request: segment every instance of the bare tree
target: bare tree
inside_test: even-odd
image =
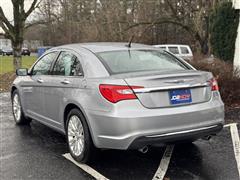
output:
[[[148,29],[153,28],[156,26],[160,26],[166,24],[171,24],[180,27],[186,31],[193,38],[198,42],[202,53],[206,55],[209,51],[209,18],[210,14],[213,10],[216,5],[221,0],[215,0],[211,1],[205,0],[199,0],[195,1],[191,0],[164,0],[160,1],[154,1],[159,3],[154,6],[159,9],[155,9],[155,16],[148,13],[152,11],[146,12],[141,12],[141,9],[138,10],[141,16],[148,15],[140,21],[135,22],[127,26],[126,30],[124,31],[128,31],[133,28],[137,28],[145,25],[145,31],[143,28],[143,33]],[[150,9],[154,10],[154,7]],[[146,7],[146,4],[143,5]]]
[[[209,51],[209,17],[216,4],[226,0],[146,0],[63,0],[44,0],[45,5],[51,3],[51,6],[42,6],[42,11],[49,23],[44,30],[49,37],[48,44],[55,45],[74,42],[93,41],[128,41],[130,37],[134,34],[135,36],[134,40],[140,42],[151,44],[159,42],[158,39],[165,39],[165,43],[172,42],[170,43],[178,42],[191,43],[199,49],[202,53],[207,54]]]
[[[0,7],[0,27],[4,30],[5,34],[5,36],[11,40],[13,50],[13,54],[14,60],[13,59],[14,68],[16,69],[20,67],[21,67],[21,51],[23,42],[24,32],[25,28],[26,30],[26,21],[29,16],[35,9],[38,5],[38,0],[33,0],[29,8],[26,12],[24,6],[24,1],[26,0],[12,0],[13,10],[13,23],[9,22],[9,21],[5,15],[1,6]]]

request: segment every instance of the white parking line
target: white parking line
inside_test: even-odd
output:
[[[230,127],[231,134],[232,140],[234,151],[235,156],[238,168],[239,175],[240,177],[240,143],[238,131],[237,126],[237,124],[231,124]]]
[[[174,145],[169,145],[171,146],[167,146],[161,161],[159,166],[153,178],[153,180],[163,180],[164,177],[168,168],[169,163],[172,155],[172,153],[174,149]]]
[[[230,124],[225,124],[224,127],[229,127],[233,125],[237,125],[237,123],[228,123]]]
[[[67,154],[63,154],[64,157],[72,162],[86,172],[92,176],[97,180],[109,180],[109,179],[105,177],[101,174],[89,166],[88,165],[79,163],[74,160],[69,153],[65,153]]]

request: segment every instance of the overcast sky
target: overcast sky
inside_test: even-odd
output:
[[[12,20],[13,18],[13,12],[11,0],[0,0],[0,5],[2,8],[6,16],[9,20]]]
[[[0,0],[0,5],[2,8],[6,17],[8,18],[8,20],[12,21],[13,19],[13,9],[11,0]],[[29,8],[32,1],[33,0],[25,0],[25,9],[28,9]],[[3,32],[1,28],[0,27],[0,32]]]

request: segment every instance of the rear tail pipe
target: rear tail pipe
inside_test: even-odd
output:
[[[209,140],[213,137],[210,135],[206,136],[205,136],[201,139],[205,140]]]
[[[140,152],[144,154],[148,152],[148,146],[145,146],[139,149],[137,150]]]

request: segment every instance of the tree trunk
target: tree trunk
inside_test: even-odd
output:
[[[25,22],[28,17],[35,9],[39,4],[40,2],[37,0],[33,0],[30,5],[30,9],[29,7],[27,11],[25,11],[24,4],[25,0],[12,0],[13,14],[13,22],[9,22],[4,13],[1,6],[0,7],[0,26],[4,31],[8,38],[11,39],[12,46],[13,50],[13,65],[15,70],[21,67],[21,54],[23,41],[24,31],[26,29]]]
[[[12,42],[13,52],[13,65],[15,70],[22,67],[22,61],[21,54],[22,48],[22,44],[21,42],[17,42],[16,44],[16,42]]]
[[[208,42],[209,42],[208,38],[206,39],[207,38],[203,38],[198,34],[200,33],[196,32],[194,38],[198,41],[201,48],[201,53],[204,53],[202,54],[207,55],[209,51],[209,49]]]
[[[204,41],[200,42],[201,48],[201,53],[204,53],[202,54],[207,55],[209,51],[208,40],[202,40]]]

